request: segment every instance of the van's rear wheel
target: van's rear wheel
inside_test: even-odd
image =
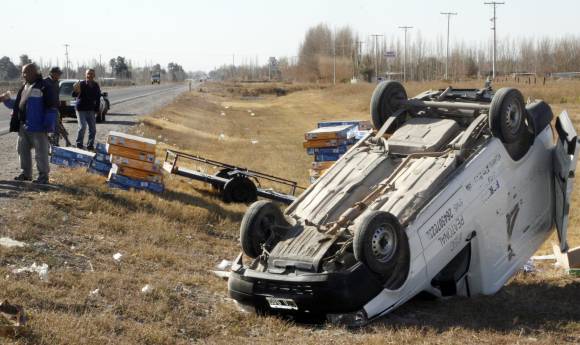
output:
[[[407,94],[402,84],[396,81],[385,81],[378,84],[372,95],[370,106],[371,117],[373,125],[376,130],[379,130],[389,117],[401,108],[401,101],[407,100]]]
[[[386,287],[392,289],[398,288],[403,284],[407,277],[410,265],[408,240],[405,232],[396,217],[388,212],[378,211],[373,211],[364,215],[354,232],[353,247],[355,258],[363,263],[372,271],[378,274],[384,279]]]

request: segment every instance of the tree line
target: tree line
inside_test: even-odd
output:
[[[277,68],[280,73],[277,78],[284,80],[319,82],[345,82],[355,78],[371,81],[376,76],[402,79],[403,65],[405,49],[402,37],[380,37],[375,41],[373,37],[362,37],[348,26],[332,30],[325,24],[319,24],[308,29],[300,46],[297,55],[293,57],[279,57]],[[498,39],[497,46],[496,75],[504,76],[522,73],[529,73],[541,76],[548,76],[557,72],[580,72],[580,37],[571,35],[554,38],[547,37],[533,38],[513,38],[507,37]],[[408,36],[406,54],[406,76],[408,80],[431,80],[442,79],[445,73],[446,51],[446,43],[443,37],[428,41],[417,31]],[[449,59],[449,79],[484,78],[492,74],[492,45],[491,41],[456,42],[450,46]],[[210,72],[210,76],[220,79],[255,80],[272,79],[270,62],[264,65],[250,64],[236,66],[224,65]]]
[[[122,56],[118,56],[115,58],[111,58],[106,65],[96,60],[91,63],[80,63],[73,67],[60,66],[63,71],[63,78],[67,76],[72,79],[83,79],[85,75],[85,71],[90,68],[95,69],[98,78],[115,78],[121,80],[128,80],[140,83],[149,83],[152,74],[159,74],[162,80],[175,82],[182,81],[190,77],[193,73],[188,73],[184,70],[183,66],[175,62],[170,62],[165,68],[158,64],[142,67],[134,66],[130,60]],[[0,57],[0,81],[11,81],[20,79],[22,66],[34,62],[26,53],[19,56],[19,60],[14,62],[7,56]],[[36,62],[39,66],[45,76],[53,65],[49,63]]]

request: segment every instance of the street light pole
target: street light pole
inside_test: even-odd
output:
[[[403,71],[403,81],[406,82],[406,68],[407,48],[407,32],[408,30],[414,28],[411,26],[399,26],[400,29],[404,30],[404,52]]]
[[[449,79],[448,69],[449,61],[449,48],[450,28],[450,19],[452,15],[457,15],[457,13],[455,12],[441,12],[442,15],[446,15],[447,17],[447,39],[446,54],[445,75],[445,80]]]

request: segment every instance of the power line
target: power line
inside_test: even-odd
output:
[[[452,15],[456,15],[459,13],[453,12],[441,12],[442,15],[446,15],[447,17],[447,38],[446,55],[445,74],[445,79],[447,80],[449,79],[448,74],[449,54],[449,47],[450,27],[450,19]]]
[[[496,13],[496,9],[497,5],[502,5],[506,3],[504,2],[497,2],[494,1],[490,2],[484,2],[485,5],[492,5],[493,7],[493,18],[492,16],[491,20],[493,23],[493,27],[491,28],[493,31],[493,50],[492,71],[492,78],[495,79],[496,73],[496,49],[497,51],[496,42],[496,18],[497,20]]]
[[[404,30],[404,50],[403,69],[403,81],[406,82],[406,67],[407,47],[407,32],[408,30],[414,28],[411,26],[399,26],[399,30],[400,29]]]

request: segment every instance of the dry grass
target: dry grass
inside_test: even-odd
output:
[[[16,199],[0,212],[0,234],[30,243],[26,248],[0,249],[0,296],[25,307],[30,316],[30,334],[15,340],[0,339],[9,344],[274,344],[390,344],[454,343],[459,344],[580,343],[580,310],[574,302],[579,298],[580,280],[564,276],[545,263],[536,274],[520,274],[496,295],[433,301],[414,300],[390,315],[361,330],[349,330],[328,325],[315,326],[295,325],[274,317],[262,317],[241,313],[227,297],[226,283],[207,272],[224,258],[231,259],[239,252],[238,229],[245,205],[225,205],[204,185],[172,176],[167,178],[167,191],[161,195],[109,190],[102,178],[75,171],[63,170],[55,175],[57,188],[50,188]],[[260,99],[242,99],[239,92],[230,93],[221,85],[210,85],[204,90],[219,89],[227,92],[195,92],[183,96],[162,111],[144,119],[137,132],[159,139],[168,146],[298,180],[305,185],[310,160],[301,145],[303,132],[312,128],[319,120],[366,118],[372,86],[362,84],[324,88],[305,88],[282,97],[262,95]],[[11,274],[13,268],[27,266],[34,262],[50,265],[49,282],[41,282],[36,274]],[[552,104],[556,110],[571,106],[571,113],[578,121],[579,105],[568,100],[580,93],[580,85],[568,83],[561,93],[566,95],[568,104]],[[574,212],[579,199],[575,191],[571,229],[572,244],[580,245],[578,226],[580,215]],[[557,97],[558,87],[544,89],[522,87],[525,95]],[[443,85],[408,84],[409,95],[426,89]],[[143,294],[140,289],[147,284],[154,286],[151,293]],[[117,252],[124,254],[118,265],[112,257]]]

